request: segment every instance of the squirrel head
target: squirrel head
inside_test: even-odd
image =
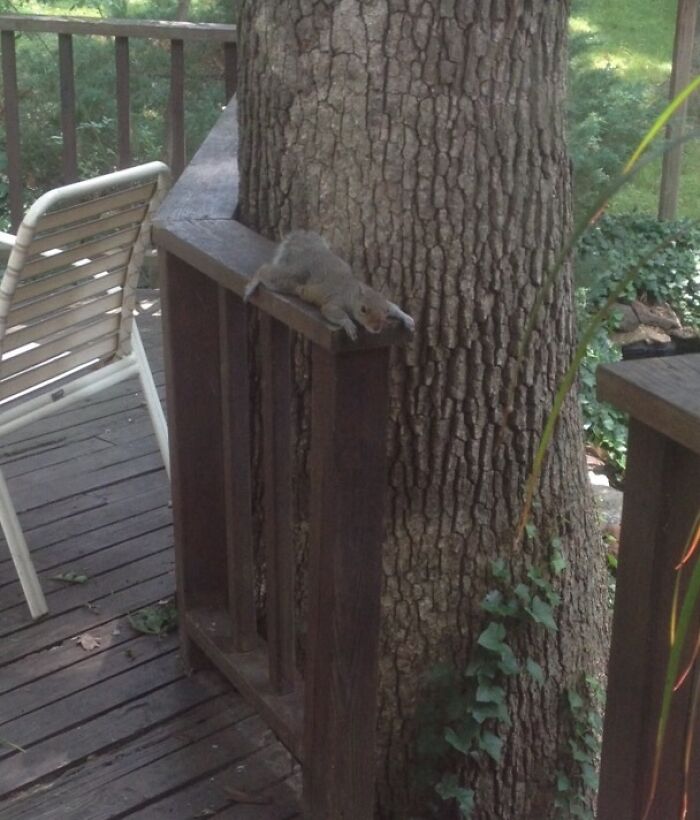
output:
[[[353,318],[370,333],[378,333],[382,331],[388,319],[388,303],[386,299],[367,285],[360,283],[353,308]]]

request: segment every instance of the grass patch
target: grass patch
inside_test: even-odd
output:
[[[677,6],[675,0],[579,0],[574,4],[570,25],[572,34],[588,34],[594,41],[584,56],[589,68],[612,66],[624,80],[634,83],[642,83],[665,100],[668,95],[668,86],[671,70]],[[653,214],[657,213],[661,165],[660,160],[642,171],[635,180],[617,195],[611,206],[611,212],[640,212]],[[700,218],[700,144],[692,143],[685,146],[678,209],[678,217]],[[696,117],[689,123],[695,128],[700,124]],[[700,109],[700,103],[695,102],[696,110]]]

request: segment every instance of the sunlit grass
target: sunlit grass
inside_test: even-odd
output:
[[[65,15],[95,17],[99,17],[99,12],[94,3],[83,5],[79,3],[65,2],[56,2],[52,3],[40,2],[33,0],[24,0],[24,2],[15,4],[16,8],[19,13],[30,14],[55,15]]]
[[[670,74],[677,4],[675,0],[585,0],[579,0],[574,6],[574,13],[571,19],[572,31],[595,34],[597,44],[591,49],[589,58],[594,66],[614,65],[630,81],[643,81],[651,83],[666,83]]]
[[[587,52],[587,60],[595,67],[611,65],[631,82],[639,82],[658,89],[666,97],[671,70],[677,7],[678,0],[577,0],[570,22],[571,32],[590,34],[595,38],[594,44]],[[661,165],[660,160],[642,171],[634,182],[623,189],[614,199],[611,210],[621,212],[635,211],[657,213]],[[700,218],[700,145],[692,142],[684,147],[681,186],[678,203],[678,217]],[[700,102],[695,101],[695,109],[700,110]]]
[[[66,15],[92,17],[134,18],[164,20],[174,20],[177,7],[177,0],[112,0],[112,2],[90,2],[86,0],[82,3],[71,0],[50,0],[46,3],[39,0],[15,0],[12,8],[19,13],[53,15]],[[193,21],[220,22],[233,22],[233,3],[228,11],[222,10],[222,4],[218,4],[212,0],[191,0],[188,20]]]

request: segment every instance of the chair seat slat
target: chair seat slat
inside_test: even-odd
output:
[[[73,265],[67,270],[61,273],[54,273],[41,278],[28,281],[21,281],[18,285],[14,301],[16,305],[27,300],[36,298],[50,292],[78,282],[100,273],[107,273],[120,267],[125,267],[128,262],[132,249],[126,249],[102,256],[84,265]]]
[[[47,250],[58,248],[68,248],[72,243],[89,238],[101,236],[116,229],[140,223],[147,212],[148,204],[139,204],[134,207],[103,217],[99,216],[95,219],[62,229],[33,240],[30,249],[33,256]]]
[[[30,325],[17,330],[9,329],[5,337],[4,346],[4,353],[9,352],[41,338],[46,338],[69,325],[76,325],[89,319],[119,308],[122,304],[122,293],[121,291],[102,296],[47,318],[42,317],[39,322]]]
[[[88,242],[54,256],[42,257],[27,264],[23,270],[23,277],[27,278],[54,270],[61,270],[73,263],[82,259],[91,259],[98,255],[113,249],[131,247],[136,240],[139,230],[138,226],[119,231],[107,237]]]
[[[20,324],[27,324],[42,317],[48,317],[59,310],[74,304],[78,305],[81,301],[94,296],[105,293],[113,288],[123,286],[125,273],[124,269],[120,269],[102,277],[88,279],[72,287],[11,309],[8,319],[8,327],[13,327]]]
[[[79,367],[95,360],[106,358],[113,354],[115,346],[114,338],[107,338],[96,343],[89,344],[60,359],[55,360],[40,368],[35,369],[0,382],[0,400],[7,400],[19,394],[39,387],[47,381],[60,378]]]
[[[85,344],[92,343],[106,337],[117,333],[121,318],[119,314],[113,315],[105,314],[96,321],[76,327],[70,327],[68,331],[48,341],[40,340],[37,347],[2,361],[0,365],[0,378],[6,378],[46,363],[63,353],[69,353]],[[118,340],[115,335],[115,350]]]
[[[75,223],[86,218],[92,218],[97,214],[107,212],[140,202],[146,202],[150,200],[155,187],[155,183],[149,183],[115,193],[92,199],[88,202],[53,210],[42,216],[37,225],[37,232],[42,232]]]

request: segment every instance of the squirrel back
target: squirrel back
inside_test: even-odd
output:
[[[296,230],[287,235],[280,244],[271,263],[262,265],[257,271],[245,289],[244,300],[247,301],[260,284],[274,291],[294,295],[318,307],[325,318],[332,323],[343,327],[352,339],[357,337],[356,321],[371,333],[381,332],[389,316],[395,317],[412,331],[414,326],[413,319],[367,285],[355,278],[349,265],[332,251],[326,240],[314,231]]]

